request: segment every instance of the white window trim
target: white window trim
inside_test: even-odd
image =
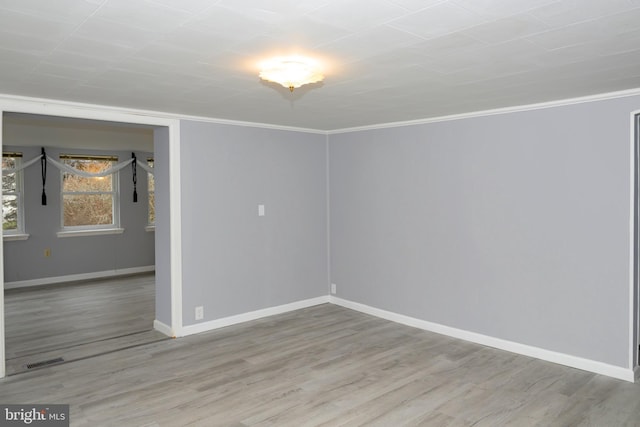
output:
[[[17,228],[14,230],[2,230],[3,240],[4,241],[27,240],[29,236],[25,231],[24,193],[24,172],[23,170],[15,172],[16,178],[16,192],[3,192],[2,195],[17,195]],[[22,162],[22,157],[14,157],[17,159],[16,166],[20,166]]]
[[[57,234],[58,237],[94,236],[96,235],[120,234],[125,231],[120,226],[120,209],[119,172],[109,175],[112,179],[112,192],[64,192],[64,171],[60,171],[60,223],[61,229]],[[112,194],[112,212],[113,224],[76,226],[64,226],[64,194],[76,194],[80,195],[87,194],[108,194]]]
[[[94,236],[116,234],[121,234],[126,230],[123,228],[116,228],[110,227],[112,228],[91,229],[87,229],[77,230],[79,229],[71,230],[66,230],[60,231],[56,233],[58,238],[76,237],[87,236]]]
[[[13,232],[9,233],[3,234],[3,241],[20,241],[27,240],[30,236],[29,234],[23,233],[18,233]]]

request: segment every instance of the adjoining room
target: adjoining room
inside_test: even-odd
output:
[[[153,128],[147,126],[27,114],[3,113],[3,212],[7,374],[12,374],[168,338],[152,328],[155,318],[154,231]],[[132,156],[137,156],[149,172],[133,162]],[[127,165],[109,174],[121,161],[130,161]],[[49,156],[48,165],[42,162],[42,155]]]

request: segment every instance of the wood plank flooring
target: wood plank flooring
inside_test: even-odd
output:
[[[66,361],[75,360],[118,349],[153,342],[167,337],[151,329],[155,315],[155,276],[151,273],[139,275],[58,285],[9,290],[5,291],[6,343],[7,371],[9,375],[24,371],[26,364],[61,357]]]
[[[164,341],[6,378],[0,381],[0,402],[29,403],[67,403],[71,405],[71,426],[217,426],[234,427],[257,426],[510,426],[640,426],[640,386],[598,375],[458,340],[397,324],[333,305],[326,304],[192,336]]]

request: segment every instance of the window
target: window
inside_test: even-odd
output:
[[[78,174],[62,171],[61,195],[62,199],[62,229],[94,229],[119,227],[118,173],[116,173],[102,177],[84,177]],[[116,165],[117,157],[109,156],[63,155],[59,156],[62,162],[77,170],[92,173],[97,173],[105,171]]]
[[[23,173],[21,171],[2,176],[2,204],[3,226],[3,234],[7,235],[12,234],[20,234],[24,233],[24,226],[23,187]],[[10,153],[4,152],[2,159],[2,169],[12,169],[20,166],[22,159],[22,153]]]
[[[154,174],[150,173],[147,173],[148,187],[148,225],[155,225],[155,187]],[[147,159],[147,163],[150,168],[154,168],[154,160],[151,158]]]

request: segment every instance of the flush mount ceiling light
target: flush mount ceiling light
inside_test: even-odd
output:
[[[296,88],[298,88],[306,84],[315,83],[323,80],[324,76],[317,61],[311,58],[300,56],[287,56],[285,57],[277,57],[264,61],[260,65],[260,70],[259,77],[264,80],[277,83],[287,88],[292,92]]]

